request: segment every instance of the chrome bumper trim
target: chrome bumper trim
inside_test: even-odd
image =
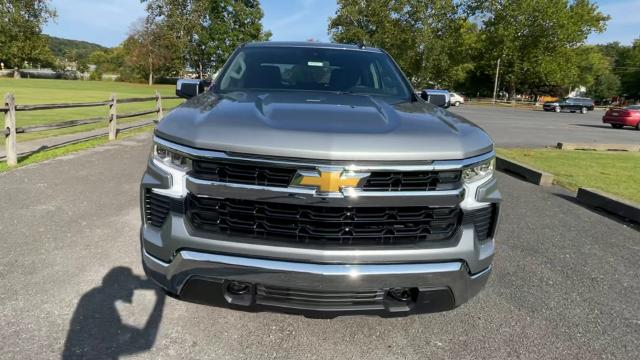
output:
[[[191,277],[202,277],[218,280],[227,280],[240,281],[257,284],[316,290],[334,290],[383,289],[395,287],[417,287],[422,288],[449,287],[454,295],[456,305],[460,305],[480,291],[486,282],[491,271],[490,267],[475,275],[470,275],[465,264],[459,261],[438,263],[400,264],[318,264],[280,261],[213,254],[193,251],[180,251],[169,264],[152,256],[143,249],[143,258],[145,270],[150,277],[171,292],[179,294],[184,286]]]
[[[369,191],[347,188],[338,193],[328,194],[319,194],[313,188],[289,187],[283,188],[207,181],[187,176],[186,181],[186,187],[189,192],[199,196],[213,197],[300,204],[315,205],[348,206],[423,206],[427,204],[434,207],[450,207],[458,205],[464,198],[464,188],[444,191],[403,191],[397,192]]]

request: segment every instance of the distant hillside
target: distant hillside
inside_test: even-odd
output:
[[[69,58],[69,54],[75,53],[77,59],[86,59],[93,52],[99,50],[105,50],[106,48],[97,44],[84,41],[74,40],[61,38],[45,35],[49,41],[49,46],[55,57],[62,59]]]

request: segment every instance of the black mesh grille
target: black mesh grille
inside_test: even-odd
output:
[[[475,228],[478,239],[482,241],[487,239],[493,235],[493,226],[495,222],[496,211],[496,207],[493,205],[477,209],[464,212],[463,222],[473,224]]]
[[[184,211],[183,201],[152,192],[151,189],[146,189],[144,200],[145,219],[148,224],[158,227],[162,226],[168,215],[171,210],[175,211],[182,214]]]
[[[360,308],[382,308],[382,303],[385,295],[384,290],[357,291],[351,292],[345,291],[341,292],[304,290],[260,285],[256,285],[256,301],[261,304],[270,305],[285,305],[290,306],[295,305],[303,307],[311,307],[317,309],[348,308],[352,310]]]
[[[460,171],[455,171],[437,172],[433,171],[429,172],[421,171],[422,172],[411,171],[409,172],[372,172],[363,187],[363,191],[419,191],[448,190],[460,188]]]
[[[201,179],[229,183],[256,185],[264,186],[287,187],[291,182],[298,169],[262,166],[249,164],[243,164],[209,161],[195,160],[193,163],[193,169],[190,175]]]
[[[146,190],[145,195],[145,200],[144,204],[145,208],[145,216],[147,223],[157,227],[161,227],[165,220],[171,208],[171,204],[170,199],[164,196],[151,192],[151,190]]]
[[[373,245],[408,244],[423,241],[446,241],[454,234],[459,222],[460,208],[401,207],[331,207],[259,202],[246,200],[205,198],[188,195],[186,203],[186,213],[191,223],[197,230],[220,233],[243,233],[267,239],[331,245]]]

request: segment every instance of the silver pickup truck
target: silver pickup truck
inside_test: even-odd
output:
[[[280,311],[330,317],[342,314],[372,314],[390,316],[450,310],[464,303],[479,292],[488,280],[495,248],[494,239],[501,198],[494,176],[495,155],[492,140],[484,131],[466,119],[429,104],[417,96],[394,60],[381,49],[341,44],[267,42],[245,44],[236,50],[208,89],[179,82],[177,93],[187,96],[198,94],[165,116],[155,129],[153,150],[141,183],[141,243],[143,264],[147,275],[172,295],[180,299],[252,311]]]

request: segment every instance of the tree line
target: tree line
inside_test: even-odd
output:
[[[542,95],[563,96],[579,86],[587,87],[588,95],[600,100],[619,95],[640,99],[640,38],[630,46],[613,43],[605,45],[584,45],[590,33],[605,31],[609,17],[601,12],[595,3],[589,0],[438,0],[434,1],[412,0],[338,0],[337,14],[330,19],[329,30],[333,40],[339,42],[361,43],[384,48],[394,57],[417,88],[432,87],[455,89],[470,95],[492,96],[498,61],[500,62],[499,79],[500,88],[509,94]]]
[[[599,100],[621,95],[631,98],[640,98],[640,38],[628,47],[617,42],[604,45],[585,45],[589,34],[605,31],[609,17],[591,0],[337,0],[337,12],[329,19],[328,33],[334,42],[356,43],[383,48],[394,57],[416,88],[431,87],[453,89],[471,96],[491,96],[499,62],[499,89],[512,96],[516,94],[532,96],[543,95],[562,96],[581,86],[586,87],[589,95]],[[117,73],[123,81],[153,81],[160,78],[185,76],[187,72],[201,76],[214,73],[222,66],[235,47],[245,42],[269,40],[271,33],[263,29],[261,22],[263,13],[258,0],[142,0],[148,15],[133,24],[126,40],[115,48],[101,49],[77,59],[78,63],[96,65],[93,77],[98,79],[102,73]],[[57,15],[47,0],[0,0],[0,60],[10,67],[19,67],[26,62],[52,63],[40,30],[43,25]]]
[[[126,39],[117,47],[100,49],[82,57],[82,50],[65,52],[65,61],[74,61],[80,71],[88,70],[88,64],[96,66],[90,77],[100,79],[103,73],[116,73],[122,81],[147,81],[151,84],[156,78],[185,76],[188,71],[202,77],[220,68],[224,62],[238,45],[251,41],[265,41],[270,39],[271,33],[262,29],[263,12],[258,0],[140,0],[146,6],[147,16],[133,23]],[[0,0],[0,61],[6,69],[16,69],[34,65],[56,68],[60,63],[51,50],[59,50],[60,42],[50,43],[50,38],[42,34],[42,27],[49,21],[56,18],[56,12],[49,0]]]
[[[147,79],[150,85],[155,77],[170,76],[184,76],[187,71],[195,73],[200,77],[204,77],[220,68],[236,47],[245,42],[269,40],[271,33],[263,30],[261,22],[263,13],[258,0],[141,0],[146,6],[147,16],[133,24],[129,35],[123,43],[115,48],[93,53],[89,60],[97,66],[96,72],[118,71],[124,80],[134,80]]]

